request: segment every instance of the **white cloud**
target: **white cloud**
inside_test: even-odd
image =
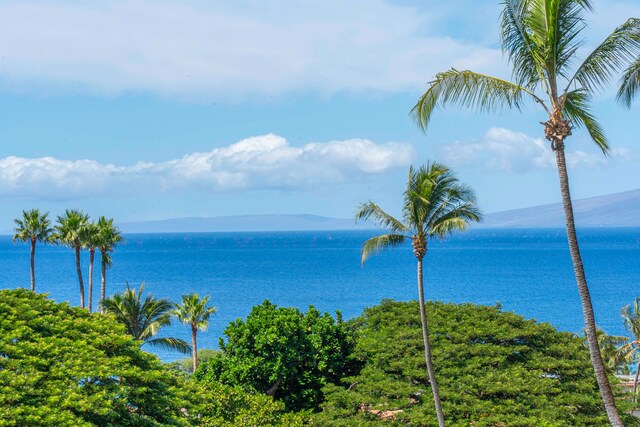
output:
[[[430,19],[440,19],[437,11],[394,5],[383,0],[323,0],[260,2],[256,0],[222,1],[157,1],[143,0],[88,2],[62,1],[53,3],[35,0],[0,2],[0,78],[5,86],[33,89],[88,91],[94,93],[148,92],[181,97],[219,97],[232,100],[249,96],[271,96],[293,91],[318,91],[324,93],[343,91],[368,91],[385,92],[422,89],[436,72],[454,66],[461,68],[472,67],[493,72],[502,63],[500,51],[428,31],[441,23],[431,23]]]
[[[393,143],[377,144],[367,139],[353,139],[320,143],[310,143],[300,147],[291,146],[284,138],[271,134],[244,139],[234,144],[207,152],[187,154],[182,158],[160,163],[140,162],[132,166],[118,166],[90,160],[62,160],[50,157],[31,159],[12,156],[0,159],[0,198],[36,198],[52,200],[62,200],[104,195],[137,194],[151,192],[201,191],[208,192],[261,189],[282,189],[303,190],[386,172],[395,168],[408,166],[416,155],[411,144]]]
[[[525,134],[502,128],[491,128],[481,140],[468,142],[457,141],[445,145],[441,148],[443,159],[453,167],[473,166],[495,171],[523,173],[538,169],[555,168],[556,164],[555,157],[547,141],[537,138],[532,138]],[[569,142],[566,154],[567,162],[570,167],[596,167],[606,165],[613,159],[629,159],[633,157],[631,151],[625,148],[616,148],[611,150],[608,158],[596,149],[589,152],[571,149],[571,144]]]

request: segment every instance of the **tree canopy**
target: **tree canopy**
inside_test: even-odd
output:
[[[607,419],[590,364],[588,351],[581,339],[571,334],[557,331],[548,324],[541,324],[512,313],[502,313],[498,307],[428,303],[434,360],[445,414],[450,426],[601,426],[607,424]],[[385,417],[387,425],[436,425],[436,414],[429,400],[427,377],[423,369],[422,344],[417,302],[395,302],[388,300],[366,311],[352,323],[357,329],[357,355],[365,364],[358,375],[343,378],[339,385],[328,384],[323,390],[326,400],[321,406],[323,411],[315,415],[315,425],[353,426],[375,424]],[[628,419],[626,425],[636,425],[637,420]]]
[[[228,385],[248,387],[282,400],[288,410],[315,409],[322,399],[321,389],[325,384],[335,382],[353,367],[350,355],[356,343],[338,313],[337,320],[327,313],[322,314],[312,306],[304,314],[297,309],[279,307],[266,301],[252,309],[246,320],[237,319],[225,329],[226,341],[220,340],[221,353],[204,362],[196,373],[196,377],[205,381],[219,381]]]

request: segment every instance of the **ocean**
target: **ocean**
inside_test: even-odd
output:
[[[178,302],[181,295],[193,292],[211,296],[211,302],[218,310],[207,331],[199,334],[199,348],[216,348],[226,326],[231,321],[247,315],[253,306],[267,299],[280,306],[293,306],[305,311],[309,305],[333,313],[338,310],[348,319],[359,315],[365,307],[376,305],[383,299],[410,300],[417,298],[415,259],[409,245],[384,251],[372,257],[363,267],[360,263],[360,247],[375,231],[311,231],[301,232],[125,234],[126,242],[113,253],[113,268],[108,271],[107,294],[123,291],[127,282],[134,288],[144,281],[146,292]],[[426,299],[458,303],[469,302],[488,305],[500,303],[503,309],[552,324],[563,331],[580,332],[583,326],[580,304],[565,236],[563,229],[477,229],[439,241],[430,242],[424,266]],[[610,334],[625,334],[620,317],[620,309],[640,294],[640,228],[605,229],[597,228],[577,230],[598,324]],[[80,302],[73,250],[64,247],[39,245],[36,254],[37,292],[47,292],[56,301]],[[0,236],[0,288],[29,287],[29,249],[27,244],[14,243],[9,236]],[[189,327],[175,323],[166,333],[190,341]],[[96,255],[93,304],[98,305],[100,279],[99,255]],[[172,361],[185,356],[144,347],[149,351],[154,351],[165,361]],[[84,252],[82,260],[85,283],[88,278],[88,253]]]

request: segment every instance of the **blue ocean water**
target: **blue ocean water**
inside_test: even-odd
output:
[[[193,292],[211,295],[211,300],[218,310],[208,330],[199,335],[199,348],[217,348],[219,338],[228,323],[249,313],[251,307],[267,299],[281,306],[294,306],[305,310],[311,304],[323,311],[341,311],[346,319],[359,315],[365,307],[375,305],[382,299],[410,300],[417,298],[415,259],[409,246],[381,252],[361,267],[359,253],[362,242],[376,232],[370,231],[222,233],[131,234],[113,255],[114,266],[108,273],[108,294],[122,291],[127,281],[134,287],[144,281],[147,292],[177,301],[182,294]],[[425,284],[427,299],[492,305],[500,301],[504,310],[511,311],[552,324],[562,330],[578,332],[582,329],[582,315],[564,231],[560,229],[506,229],[494,230],[480,229],[454,236],[442,242],[431,242],[425,261]],[[640,294],[640,229],[579,229],[580,243],[598,324],[611,334],[624,334],[624,329],[620,319],[620,309]],[[77,304],[79,299],[73,252],[69,248],[40,245],[36,255],[37,292],[47,292],[55,300]],[[0,236],[0,288],[29,287],[29,245],[13,243],[9,236]],[[186,326],[176,324],[167,332],[188,341],[191,333]],[[94,301],[96,305],[99,291],[99,256],[97,256]],[[160,358],[167,361],[184,357],[175,353],[159,351]],[[86,282],[88,271],[88,253],[82,257]]]

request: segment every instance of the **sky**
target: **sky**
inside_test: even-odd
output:
[[[95,217],[105,215],[119,222],[193,216],[252,214],[305,213],[344,218],[351,217],[359,203],[372,200],[398,215],[409,166],[438,160],[453,168],[460,180],[472,186],[485,213],[555,202],[560,198],[553,154],[543,136],[543,114],[534,104],[522,111],[489,116],[452,108],[436,112],[427,135],[418,129],[408,113],[437,72],[455,67],[509,78],[509,65],[499,49],[499,1],[465,0],[446,2],[402,0],[208,1],[14,1],[0,1],[0,230],[7,230],[22,210],[36,207],[58,215],[67,207],[81,209]],[[615,103],[613,87],[598,94],[593,105],[613,148],[608,158],[578,129],[566,144],[573,197],[582,198],[640,188],[640,99],[629,110]],[[629,0],[597,0],[579,53],[582,57],[628,17],[640,15],[640,3]]]

